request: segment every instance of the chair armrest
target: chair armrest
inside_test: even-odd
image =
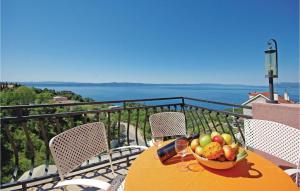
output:
[[[108,191],[112,190],[111,189],[111,185],[108,183],[100,180],[90,179],[70,179],[72,180],[67,180],[59,182],[55,187],[61,187],[71,185],[81,185],[94,187],[99,188]]]
[[[294,174],[299,173],[300,173],[300,169],[286,169],[288,170],[283,170],[290,176]]]
[[[133,149],[136,148],[145,150],[149,148],[147,146],[135,145],[131,145],[129,146],[124,146],[116,148],[111,149],[111,151],[118,150],[127,149],[131,149],[129,148]]]

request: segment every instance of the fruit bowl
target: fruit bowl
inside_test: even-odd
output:
[[[204,134],[199,137],[199,139],[193,139],[190,144],[190,149],[193,155],[197,161],[203,165],[213,169],[228,169],[234,167],[238,162],[243,160],[247,157],[247,153],[245,149],[240,146],[239,143],[234,143],[230,134],[225,133],[221,134],[215,131],[210,134]]]
[[[236,162],[238,161],[224,161],[210,160],[206,158],[200,156],[192,151],[192,149],[190,149],[193,155],[196,159],[197,161],[203,165],[213,169],[228,169],[233,167],[240,161]]]

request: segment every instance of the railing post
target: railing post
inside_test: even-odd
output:
[[[111,118],[111,114],[109,111],[107,114],[107,136],[108,146],[110,150],[111,148],[111,128],[110,130],[111,126],[111,120],[110,116]]]
[[[149,119],[148,114],[148,110],[149,109],[145,108],[145,113],[144,122],[144,126],[143,130],[144,138],[145,145],[148,146],[147,142],[146,133],[147,121],[149,120],[148,117]]]
[[[45,128],[45,124],[44,120],[40,119],[38,122],[38,126],[40,130],[45,146],[46,150],[46,155],[45,159],[46,157],[45,166],[45,173],[48,173],[48,169],[50,160],[50,152],[49,145],[48,134],[47,136],[48,132],[48,131],[46,127]]]
[[[120,137],[121,139],[121,111],[118,111],[118,120],[117,125],[118,131],[117,129],[118,139],[118,144],[120,147],[121,142]]]
[[[131,113],[130,109],[129,111],[128,109],[128,114],[127,118],[128,116],[127,121],[127,145],[130,145],[130,136],[129,138],[130,132],[129,133],[130,130],[130,123],[131,117],[130,119]]]
[[[35,154],[34,145],[31,138],[28,126],[27,125],[27,121],[21,121],[20,124],[25,134],[26,140],[26,145],[29,151],[31,163],[31,169],[29,171],[29,176],[31,177],[33,173],[35,162]]]
[[[182,103],[181,104],[181,109],[184,114],[185,118],[185,122],[186,130],[187,132],[187,119],[185,109],[185,101],[183,96],[181,99]]]
[[[19,169],[19,162],[18,147],[14,140],[13,135],[12,135],[10,130],[8,124],[4,123],[3,124],[1,120],[1,128],[4,128],[5,131],[9,141],[11,144],[13,151],[15,159],[14,164],[14,170],[12,176],[13,180],[16,181],[17,179],[17,177]]]
[[[137,109],[136,114],[137,116],[136,121],[135,134],[136,144],[139,145],[138,135],[139,121],[139,117],[140,113],[139,109]]]

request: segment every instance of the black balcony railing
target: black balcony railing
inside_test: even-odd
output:
[[[237,142],[244,144],[243,123],[243,119],[252,117],[238,112],[232,112],[230,108],[235,108],[251,110],[251,107],[234,104],[183,97],[171,97],[165,98],[125,100],[98,102],[87,102],[60,104],[25,105],[11,106],[1,106],[1,149],[5,146],[6,151],[1,154],[2,168],[8,170],[2,174],[9,172],[10,174],[9,182],[5,182],[1,179],[1,188],[16,188],[16,186],[24,190],[29,187],[36,186],[38,181],[49,179],[53,180],[58,178],[58,173],[48,173],[49,164],[53,164],[48,144],[50,139],[54,136],[68,129],[78,125],[90,122],[101,121],[105,123],[110,147],[114,147],[133,144],[148,146],[148,142],[151,138],[151,131],[149,125],[148,119],[151,114],[166,111],[179,111],[185,113],[186,119],[187,130],[191,132],[209,133],[216,130],[220,132],[230,133]],[[78,170],[90,168],[108,162],[100,157],[98,162],[82,166]],[[44,164],[44,175],[37,177],[33,177],[35,167]],[[114,160],[121,158],[135,156],[141,152],[137,151],[128,153],[115,158]],[[25,171],[29,171],[27,179],[18,180]],[[23,165],[25,160],[27,165]],[[25,139],[21,139],[22,135]]]

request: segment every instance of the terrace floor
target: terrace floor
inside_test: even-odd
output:
[[[84,178],[100,180],[111,183],[113,176],[109,167],[110,166],[107,166],[102,168],[88,172],[83,173],[78,175],[74,177],[72,177],[73,179],[80,178]],[[52,190],[63,190],[59,188],[54,188],[55,184],[56,186],[57,181],[54,182],[48,183],[47,184],[36,187],[35,187],[27,190],[35,191]],[[126,175],[128,169],[127,162],[124,162],[114,166],[115,172],[115,173],[123,175]],[[68,190],[77,191],[88,191],[101,190],[93,187],[75,186],[74,186],[68,186]]]
[[[107,163],[104,164],[95,166],[91,168],[75,172],[70,174],[70,178],[66,178],[69,179],[85,179],[83,178],[101,180],[110,183],[113,179],[114,178],[110,168],[110,165]],[[31,188],[26,188],[26,190],[33,191],[57,190],[63,190],[60,188],[54,188],[55,186],[58,182],[57,178],[53,178],[45,180],[38,182],[40,181],[34,181],[34,186],[28,182],[27,186]],[[129,167],[133,161],[137,156],[135,155],[136,156],[132,156],[120,159],[113,162],[113,164],[114,170],[116,175],[126,175]],[[67,186],[68,190],[77,191],[90,191],[101,190],[93,187],[77,186]],[[21,190],[21,188],[19,187],[13,187],[15,188],[3,189],[2,188],[3,191],[14,190]]]

